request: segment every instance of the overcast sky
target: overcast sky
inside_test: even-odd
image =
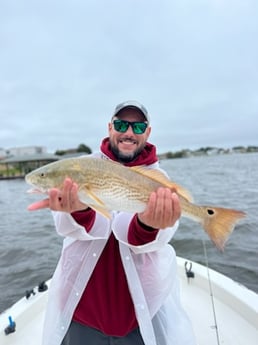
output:
[[[150,112],[152,129],[150,141],[157,145],[159,153],[185,148],[196,148],[210,146],[225,147],[258,145],[258,0],[252,0],[43,0],[0,0],[0,148],[41,145],[46,147],[50,153],[58,149],[74,148],[83,143],[95,151],[99,148],[100,140],[107,135],[107,124],[116,105],[122,101],[132,99],[142,102]]]

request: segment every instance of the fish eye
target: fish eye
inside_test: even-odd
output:
[[[40,177],[45,177],[45,174],[42,172],[40,175]]]

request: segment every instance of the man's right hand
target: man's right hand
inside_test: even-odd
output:
[[[28,210],[33,211],[45,208],[49,208],[55,211],[60,211],[70,213],[82,210],[87,208],[88,206],[80,201],[78,197],[78,185],[69,178],[66,178],[64,182],[64,186],[62,190],[54,188],[50,189],[48,193],[49,197],[43,200],[34,203],[28,206]]]

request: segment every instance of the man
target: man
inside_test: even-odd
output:
[[[145,211],[137,214],[113,211],[111,221],[79,201],[77,194],[77,185],[69,177],[65,181],[63,190],[53,189],[49,191],[49,198],[31,205],[31,210],[49,207],[53,212],[57,232],[65,237],[62,254],[51,284],[43,337],[43,345],[106,345],[110,344],[125,345],[195,345],[190,323],[180,305],[176,272],[176,258],[172,247],[168,243],[176,230],[181,211],[178,196],[167,188],[160,188],[151,194]],[[100,152],[94,155],[102,159],[111,159],[127,166],[145,165],[148,169],[159,169],[155,146],[147,141],[151,131],[149,115],[145,107],[136,101],[129,101],[117,105],[108,127],[109,137],[102,141]]]

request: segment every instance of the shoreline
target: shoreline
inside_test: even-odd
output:
[[[25,175],[20,175],[18,176],[0,176],[0,181],[3,180],[11,180],[20,179],[24,179],[25,177]]]

